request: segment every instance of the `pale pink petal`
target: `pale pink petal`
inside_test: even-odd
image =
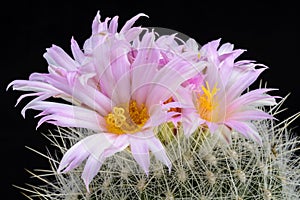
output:
[[[101,22],[100,18],[101,20],[100,11],[97,11],[97,13],[93,21],[92,26],[92,33],[95,34],[99,33],[99,27],[98,29],[100,22],[101,24]]]
[[[252,139],[259,144],[262,145],[262,140],[261,136],[260,136],[258,131],[254,124],[250,123],[248,123],[248,128],[249,126],[248,130],[250,138]]]
[[[30,106],[37,102],[39,102],[43,101],[43,100],[48,98],[50,97],[49,94],[45,93],[46,94],[42,94],[39,96],[30,101],[29,103],[25,105],[21,111],[21,115],[25,118],[25,114],[28,109],[31,109]]]
[[[92,155],[88,158],[83,171],[81,177],[83,180],[85,184],[87,191],[90,192],[89,187],[89,185],[92,180],[97,174],[103,163],[105,159],[101,157],[102,158],[95,157]]]
[[[149,174],[150,159],[149,154],[149,148],[146,139],[142,138],[134,137],[136,138],[131,137],[130,140],[130,145],[131,151],[133,156],[136,161],[147,175]]]
[[[8,89],[8,88],[13,87],[13,90],[29,91],[40,92],[53,92],[62,93],[62,91],[58,89],[47,83],[39,82],[41,81],[37,81],[31,80],[33,81],[25,80],[13,80],[7,87],[7,91]]]
[[[247,122],[238,121],[234,120],[229,120],[224,123],[224,124],[236,131],[240,133],[246,137],[247,138],[249,138],[249,134],[248,132],[249,126],[248,128]]]
[[[72,36],[71,41],[71,47],[72,53],[74,57],[74,59],[80,63],[84,63],[83,62],[85,58],[84,53],[83,53],[75,39]]]
[[[171,168],[172,164],[167,155],[166,156],[166,152],[162,144],[159,139],[153,137],[147,140],[147,142],[148,146],[151,151],[155,156],[157,160],[159,160],[165,165],[169,168],[169,172],[171,172]]]
[[[262,142],[262,140],[258,132],[254,126],[254,125],[248,122],[234,121],[236,120],[230,120],[231,121],[227,121],[225,124],[243,135],[247,138],[251,138],[252,139],[258,143],[261,144]]]
[[[193,109],[183,109],[182,112],[182,121],[181,121],[184,133],[186,137],[188,137],[192,135],[201,124],[202,124],[206,122],[200,118],[198,113]]]
[[[147,103],[148,107],[150,105],[159,103],[162,100],[167,100],[170,96],[174,96],[176,94],[176,90],[179,88],[182,83],[198,74],[204,67],[204,63],[200,63],[194,64],[190,62],[184,58],[179,58],[171,61],[165,66],[158,71],[155,75],[152,80],[152,84],[153,86],[150,90],[148,94]]]
[[[154,41],[155,40],[155,36],[154,32],[146,32],[143,37],[139,45],[136,49],[137,50],[136,53],[137,53],[134,61],[132,65],[132,68],[143,66],[147,66],[147,64],[156,64],[156,66],[158,65],[160,57],[160,49],[157,48]]]
[[[80,102],[80,103],[98,111],[103,116],[107,114],[111,107],[111,100],[106,96],[103,93],[99,92],[98,88],[94,88],[93,86],[87,85],[82,85],[79,79],[74,78],[72,85],[66,76],[59,76],[52,74],[45,74],[33,73],[30,77],[30,81],[24,82],[26,81],[22,81],[15,83],[19,85],[23,84],[25,87],[27,82],[31,86],[35,86],[36,89],[41,85],[42,89],[47,86],[53,88],[48,88],[50,89],[54,88],[55,90],[60,91],[59,95],[68,96],[72,97],[70,103],[76,103]],[[40,82],[47,82],[48,84]]]
[[[111,60],[110,67],[115,81],[115,85],[114,86],[113,91],[111,91],[112,96],[111,97],[117,105],[123,104],[129,102],[131,94],[131,76],[130,65],[127,54],[130,50],[129,46],[126,44],[121,43],[117,43],[115,47],[113,46],[112,45]]]
[[[162,106],[160,104],[156,104],[151,106],[148,111],[150,116],[150,118],[146,123],[143,128],[146,129],[152,127],[154,127],[166,122],[169,121],[170,117],[169,119],[170,116],[168,116],[167,109],[162,109]]]
[[[155,64],[149,64],[145,65],[142,65],[138,67],[133,68],[131,71],[132,78],[131,79],[131,90],[133,99],[134,99],[140,104],[145,103],[147,98],[148,98],[149,91],[152,87],[152,85],[151,81],[155,75],[157,71],[156,66]]]
[[[226,144],[231,144],[232,139],[231,137],[231,133],[230,129],[223,125],[220,125],[216,131],[213,133],[216,134],[221,140],[221,141],[225,143]]]
[[[223,44],[219,47],[218,52],[220,55],[229,53],[233,51],[234,45],[230,43],[225,43]]]
[[[17,106],[20,102],[21,100],[27,97],[36,96],[41,96],[45,93],[41,92],[36,92],[38,93],[30,93],[21,95],[17,100],[16,104],[14,105]],[[49,96],[44,97],[47,98],[51,96],[53,95],[51,95]]]
[[[277,89],[257,89],[246,93],[241,96],[237,98],[228,105],[228,109],[229,111],[238,109],[245,105],[250,106],[262,106],[266,105],[271,106],[276,104],[275,98],[272,96],[265,94],[267,92],[272,91]]]
[[[83,144],[83,140],[77,143],[68,150],[64,155],[61,161],[60,162],[58,169],[57,168],[58,173],[65,173],[75,168],[80,165],[83,161],[84,160],[88,157],[90,153],[87,149]],[[89,139],[88,137],[87,139]]]
[[[168,85],[162,82],[159,83],[153,83],[149,89],[148,91],[148,95],[146,101],[147,108],[148,107],[152,107],[152,105],[156,105],[168,100],[172,95],[173,97],[176,91],[176,87],[175,89],[174,86],[169,85],[171,87],[168,87]],[[178,87],[180,86],[178,85],[177,85]]]
[[[47,48],[47,52],[44,54],[44,58],[46,59],[48,63],[56,66],[59,67],[65,68],[65,69],[70,71],[74,70],[78,67],[78,63],[75,62],[64,50],[59,47],[55,45],[54,44],[51,48]]]
[[[114,17],[113,17],[109,25],[108,31],[111,33],[115,34],[117,32],[118,24],[118,18],[120,17],[116,16]]]
[[[129,146],[129,136],[126,134],[121,134],[116,137],[112,143],[111,146],[104,150],[102,156],[106,158],[107,157],[111,156],[116,153],[123,150],[127,147]]]
[[[200,55],[203,57],[204,57],[211,62],[216,63],[218,66],[219,62],[218,59],[219,53],[218,55],[217,49],[220,43],[221,38],[220,40],[219,38],[218,40],[214,40],[210,42],[209,42],[201,47],[200,51]]]
[[[120,135],[120,136],[113,134],[111,134],[107,136],[107,134],[97,134],[97,136],[94,136],[94,140],[99,142],[94,144],[87,143],[85,144],[91,147],[95,146],[95,150],[92,150],[90,155],[86,163],[83,171],[81,176],[84,181],[84,182],[86,186],[88,192],[89,190],[89,185],[92,180],[97,174],[100,168],[104,162],[107,157],[111,156],[116,153],[123,150],[129,145],[128,138],[126,135]]]
[[[124,34],[124,38],[128,41],[130,42],[134,40],[138,39],[138,38],[142,31],[146,31],[147,30],[146,28],[136,27],[132,27],[132,28],[128,30],[124,33],[122,34]]]
[[[81,140],[70,148],[64,155],[57,170],[59,173],[62,172],[64,173],[71,170],[77,166],[81,164],[82,161],[86,158],[91,155],[99,155],[101,154],[98,154],[111,145],[114,140],[116,136],[111,134],[101,133],[97,134],[94,134],[87,137]]]
[[[208,127],[211,133],[213,134],[218,130],[219,126],[218,124],[214,122],[206,121],[205,123]]]
[[[199,45],[198,44],[194,39],[190,38],[186,41],[186,46],[189,50],[194,51],[195,51],[195,52],[199,50]]]
[[[38,124],[38,127],[42,123],[47,121],[54,124],[65,127],[77,127],[88,128],[97,131],[103,131],[104,127],[104,119],[99,114],[94,111],[81,107],[64,104],[57,103],[51,102],[34,102],[29,104],[28,109],[42,110],[43,112],[37,116],[45,115]]]
[[[236,98],[255,81],[256,81],[258,77],[266,68],[259,68],[261,69],[256,69],[252,70],[246,69],[246,71],[240,73],[244,74],[242,75],[241,75],[231,80],[232,84],[233,85],[229,88],[228,89],[226,95],[227,93],[228,101],[230,102],[234,99]]]
[[[58,170],[59,174],[61,171],[64,173],[78,166],[88,157],[88,159],[86,163],[82,174],[82,178],[88,190],[88,186],[92,179],[98,172],[100,168],[106,157],[101,155],[106,149],[111,147],[113,143],[117,136],[112,134],[98,133],[100,134],[95,134],[87,137],[82,140],[69,149],[62,159],[59,166]]]
[[[221,61],[218,67],[218,72],[219,74],[223,85],[226,86],[228,81],[229,81],[230,77],[232,73],[232,70],[234,70],[234,62],[236,57],[237,57],[245,51],[242,50],[236,50],[230,53],[225,54],[219,57],[220,61]]]
[[[103,91],[110,99],[112,95],[112,92],[116,84],[116,81],[113,74],[111,66],[111,50],[112,42],[111,40],[107,40],[106,42],[94,49],[93,54],[93,61],[97,75],[97,78],[100,83],[101,91]]]
[[[275,118],[271,115],[261,110],[253,109],[254,110],[250,110],[238,111],[234,113],[230,113],[230,116],[227,117],[227,120],[232,120],[245,121],[254,120],[269,119],[273,119]]]
[[[127,31],[131,28],[138,18],[142,17],[140,16],[148,17],[148,16],[142,13],[141,13],[137,15],[132,18],[126,22],[124,26],[122,28],[120,32],[121,33],[123,33]]]
[[[131,74],[128,72],[127,72],[117,81],[114,87],[111,92],[111,97],[116,105],[122,105],[127,104],[130,100],[132,96],[131,93],[131,78],[130,80]]]
[[[131,47],[130,47],[128,42],[122,42],[118,41],[114,43],[113,43],[111,47],[110,56],[110,67],[112,68],[112,72],[116,80],[119,80],[124,74],[129,72],[130,68],[130,63],[128,59],[128,54],[131,50]]]

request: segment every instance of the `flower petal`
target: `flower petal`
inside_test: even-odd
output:
[[[245,121],[254,120],[269,119],[273,119],[275,118],[271,115],[261,110],[260,110],[255,109],[251,110],[240,111],[230,114],[230,116],[226,119],[229,120]]]
[[[137,20],[142,16],[148,17],[146,14],[142,13],[141,13],[137,15],[132,18],[125,23],[125,24],[120,31],[120,33],[123,33],[129,30],[133,25],[136,21]]]
[[[89,185],[93,178],[96,176],[104,161],[104,158],[98,158],[91,155],[89,158],[88,158],[83,171],[81,177],[83,180],[85,184],[87,191],[90,192],[89,187]]]
[[[164,164],[169,168],[169,172],[171,172],[171,166],[172,166],[171,162],[166,154],[166,152],[162,144],[158,138],[153,137],[149,139],[148,138],[147,143],[149,148],[154,155],[155,155],[156,159],[160,161]]]
[[[252,139],[258,143],[261,144],[262,142],[262,140],[259,134],[256,129],[252,124],[248,122],[244,122],[232,120],[228,120],[230,121],[226,121],[226,125],[237,131],[243,135],[247,138],[251,138]]]
[[[142,138],[134,137],[130,137],[130,145],[131,151],[133,156],[136,161],[147,175],[149,174],[150,159],[149,154],[149,148],[146,140]]]
[[[276,104],[275,97],[265,94],[267,92],[272,91],[277,89],[257,89],[246,93],[232,101],[228,106],[228,109],[229,111],[238,109],[244,106],[264,106],[266,105],[271,106]]]
[[[71,47],[72,53],[74,57],[74,59],[80,63],[84,63],[83,62],[85,58],[84,53],[83,53],[75,39],[72,36],[71,41]]]
[[[65,127],[78,127],[91,129],[97,131],[102,131],[105,129],[104,120],[101,116],[94,111],[81,107],[64,104],[57,103],[51,102],[45,102],[39,101],[41,102],[32,102],[28,105],[27,109],[43,110],[43,112],[37,116],[46,115],[46,116],[42,118],[38,124],[38,127],[42,123],[47,121],[54,124]]]
[[[73,60],[64,50],[59,47],[55,45],[52,45],[52,47],[47,49],[47,51],[44,55],[44,57],[47,61],[50,64],[55,66],[64,68],[69,71],[76,70],[77,67],[79,66],[78,63]]]
[[[231,133],[230,129],[223,125],[220,125],[217,130],[216,130],[214,134],[215,134],[220,138],[223,143],[227,144],[231,144],[232,139],[231,137]]]

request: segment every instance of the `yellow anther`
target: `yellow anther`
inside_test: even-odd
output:
[[[199,94],[198,97],[198,102],[197,109],[201,118],[208,121],[213,121],[213,115],[212,115],[214,110],[218,105],[217,101],[216,103],[215,95],[217,94],[218,90],[218,89],[215,85],[212,90],[210,88],[208,82],[206,82],[206,86],[207,87],[203,86],[202,87],[203,94]]]
[[[106,118],[107,130],[112,133],[118,134],[135,133],[141,130],[145,123],[148,121],[149,117],[148,111],[144,104],[141,104],[139,107],[135,100],[131,100],[127,106],[119,107],[113,107],[113,108],[112,112],[107,115]]]
[[[113,113],[117,115],[124,115],[124,111],[125,112],[123,108],[119,107],[114,107],[113,109]]]

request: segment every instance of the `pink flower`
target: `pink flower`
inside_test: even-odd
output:
[[[243,134],[246,138],[251,138],[260,143],[261,143],[261,138],[252,121],[256,120],[272,118],[273,117],[259,108],[263,106],[270,106],[275,104],[275,98],[265,93],[275,89],[264,89],[262,88],[243,93],[258,77],[266,68],[264,65],[256,64],[252,61],[245,60],[236,62],[234,61],[244,50],[233,50],[233,45],[228,43],[219,46],[220,39],[209,43],[202,47],[200,51],[201,59],[206,61],[207,65],[204,70],[203,79],[199,79],[201,87],[197,89],[186,86],[186,88],[180,90],[183,103],[187,106],[182,109],[182,123],[184,131],[187,136],[191,135],[199,126],[208,128],[212,134],[217,134],[230,144],[231,138],[231,129]]]
[[[58,168],[58,172],[67,172],[75,168],[87,159],[82,175],[88,191],[88,185],[99,170],[106,158],[129,147],[134,158],[144,171],[148,174],[150,162],[149,151],[153,153],[155,157],[171,169],[171,163],[161,143],[155,136],[153,130],[157,126],[170,120],[175,112],[168,112],[169,105],[163,103],[172,96],[176,95],[177,88],[184,82],[193,77],[203,68],[201,63],[191,63],[190,58],[196,55],[175,55],[161,67],[162,49],[157,46],[154,32],[146,32],[140,41],[139,37],[140,29],[131,28],[132,24],[140,15],[127,22],[121,30],[120,34],[116,34],[117,18],[114,18],[107,28],[107,20],[100,22],[98,13],[93,23],[93,35],[85,44],[83,53],[78,46],[72,39],[72,51],[74,59],[68,56],[61,48],[54,46],[47,50],[45,57],[49,65],[49,73],[42,74],[38,73],[33,73],[28,80],[15,80],[8,87],[13,86],[13,89],[32,92],[21,96],[18,101],[30,96],[37,96],[23,108],[22,112],[24,116],[27,109],[40,110],[38,126],[45,122],[64,127],[78,127],[94,130],[95,134],[90,135],[80,141],[70,148],[63,157]],[[65,99],[66,103],[52,102],[50,97]]]

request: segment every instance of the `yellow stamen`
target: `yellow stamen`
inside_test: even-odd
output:
[[[199,59],[201,58],[201,54],[199,52],[197,55],[198,60]]]
[[[210,88],[208,82],[206,82],[206,86],[207,87],[203,86],[202,87],[203,94],[199,94],[198,97],[198,102],[197,109],[201,118],[207,121],[214,121],[213,117],[213,113],[214,109],[218,106],[218,104],[215,100],[215,96],[219,90],[215,85],[212,90]]]
[[[107,127],[108,132],[117,134],[134,133],[139,132],[148,120],[149,116],[147,108],[143,103],[139,107],[135,100],[131,100],[127,106],[119,107],[114,107],[111,113],[110,113],[105,117],[106,121]]]

